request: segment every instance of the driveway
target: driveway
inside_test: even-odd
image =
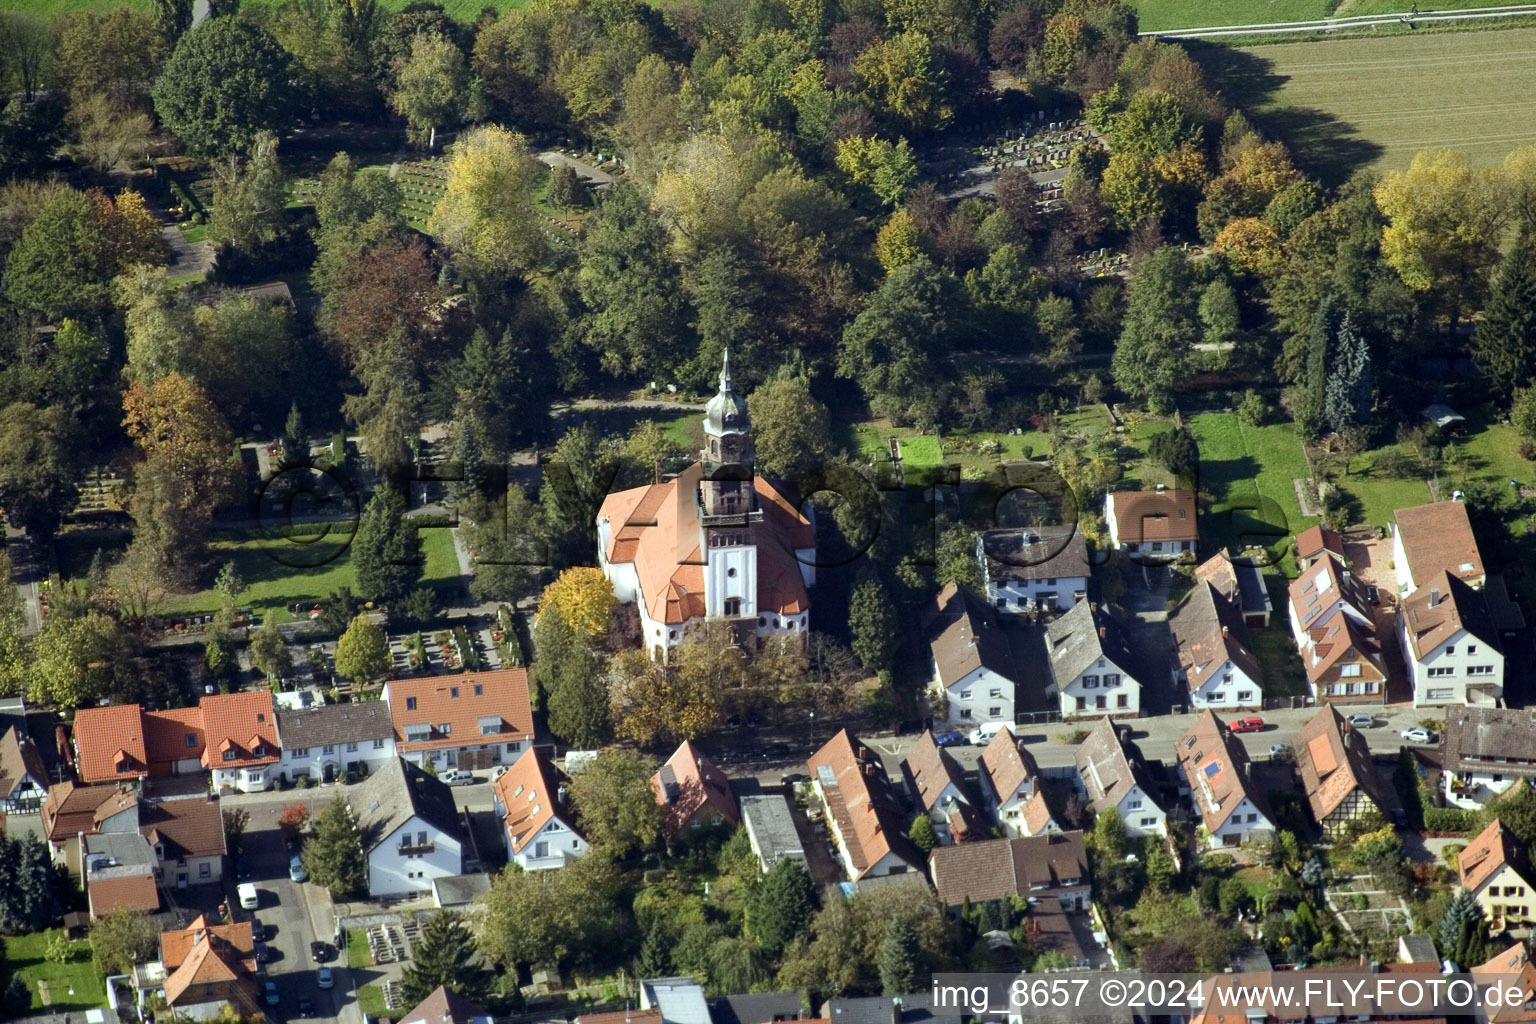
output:
[[[1127,561],[1121,564],[1126,590],[1121,600],[1127,642],[1142,685],[1141,703],[1144,716],[1169,714],[1174,705],[1187,703],[1184,694],[1175,693],[1173,682],[1172,640],[1167,621],[1167,603],[1171,589],[1170,570],[1165,567],[1142,567]]]

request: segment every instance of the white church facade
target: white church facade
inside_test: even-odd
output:
[[[706,446],[699,460],[672,479],[613,493],[604,500],[597,518],[600,564],[619,601],[637,605],[644,647],[659,659],[684,639],[690,626],[709,618],[723,618],[735,623],[743,636],[803,635],[809,627],[809,589],[815,581],[813,524],[784,490],[753,472],[753,439],[745,400],[734,389],[727,355],[722,369],[719,392],[708,403],[704,418]]]

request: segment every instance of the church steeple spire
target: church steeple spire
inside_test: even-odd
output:
[[[751,428],[745,399],[734,389],[728,350],[723,355],[719,389],[706,407],[704,425],[708,446],[705,453],[705,461],[716,463],[745,462],[750,456],[751,447],[750,432]]]

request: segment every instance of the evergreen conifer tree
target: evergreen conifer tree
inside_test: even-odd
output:
[[[1502,264],[1481,320],[1475,328],[1472,349],[1475,362],[1496,402],[1507,403],[1517,388],[1529,385],[1536,376],[1536,238],[1524,233]]]
[[[302,862],[312,881],[328,890],[334,898],[345,898],[362,890],[366,881],[367,862],[356,816],[346,798],[339,798],[313,818],[310,836],[302,851]]]
[[[921,981],[923,955],[916,932],[909,918],[903,915],[897,915],[886,925],[878,959],[878,967],[884,995],[900,995],[913,992]]]
[[[408,1004],[418,1004],[440,985],[472,1001],[483,1002],[490,991],[492,973],[478,958],[475,938],[457,913],[441,910],[430,916],[422,926],[419,937],[413,944],[411,961],[401,975],[402,993]]]
[[[293,402],[287,417],[281,442],[281,456],[284,464],[290,466],[303,466],[311,463],[309,438],[305,428],[302,416],[296,402]]]

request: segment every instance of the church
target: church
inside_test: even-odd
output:
[[[745,399],[734,390],[727,353],[724,360],[718,393],[708,402],[704,418],[705,447],[699,459],[673,478],[607,495],[597,518],[600,563],[619,601],[638,605],[643,645],[659,660],[684,639],[690,626],[709,618],[724,618],[736,625],[740,638],[804,634],[809,627],[809,588],[815,581],[813,526],[790,494],[754,472],[753,436]]]

